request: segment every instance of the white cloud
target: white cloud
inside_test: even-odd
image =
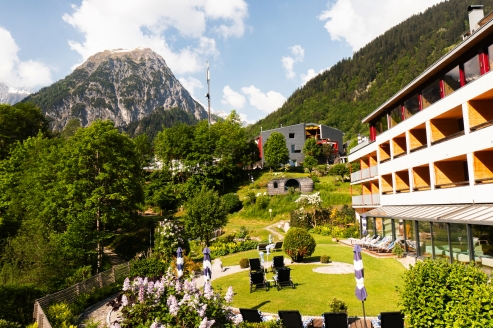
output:
[[[193,98],[198,101],[196,96],[195,95],[195,90],[198,89],[203,89],[204,87],[201,81],[193,77],[189,76],[188,78],[182,78],[184,77],[179,78],[179,80],[183,87],[189,92],[192,97]]]
[[[20,49],[9,31],[1,27],[0,28],[0,44],[2,49],[0,52],[0,80],[10,86],[16,88],[20,88],[33,89],[37,87],[48,85],[52,82],[50,68],[43,63],[31,60],[25,61],[20,60],[17,54]]]
[[[229,85],[226,85],[223,89],[223,94],[222,98],[221,103],[230,105],[235,109],[240,109],[244,107],[246,101],[245,97],[241,94],[231,89]]]
[[[322,73],[328,69],[330,68],[325,68],[316,73],[314,69],[309,69],[306,74],[301,73],[300,76],[300,78],[302,82],[302,86],[304,85],[310,80],[316,76]]]
[[[295,45],[295,46],[288,48],[290,49],[293,56],[294,57],[286,56],[287,57],[282,57],[281,62],[286,74],[286,76],[289,80],[295,77],[295,74],[293,70],[294,63],[298,62],[302,62],[304,58],[304,49],[299,45]]]
[[[137,1],[133,0],[83,0],[80,7],[72,6],[74,13],[63,15],[63,20],[82,34],[84,38],[83,42],[69,40],[70,47],[81,55],[82,62],[92,55],[103,50],[120,48],[131,49],[138,47],[148,47],[160,54],[165,60],[175,74],[182,74],[193,73],[203,69],[207,56],[217,56],[216,40],[205,35],[209,31],[223,37],[239,37],[243,35],[245,28],[244,21],[248,15],[248,8],[244,0],[192,0],[188,1],[156,0]],[[185,40],[191,45],[178,49],[173,49],[165,37],[165,32],[170,40]]]
[[[356,51],[368,43],[375,38],[412,15],[422,12],[433,5],[443,1],[444,0],[375,0],[371,1],[363,0],[338,0],[327,10],[322,12],[318,17],[321,21],[327,21],[324,26],[330,34],[332,40],[344,40]]]
[[[274,91],[270,91],[266,93],[261,92],[261,90],[252,85],[249,87],[244,87],[241,89],[243,93],[247,95],[249,99],[250,104],[258,109],[267,113],[270,113],[282,106],[286,99],[283,95],[279,93]]]

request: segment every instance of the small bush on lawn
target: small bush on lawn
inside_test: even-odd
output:
[[[249,232],[245,226],[241,226],[239,231],[237,235],[238,238],[242,239],[247,237]]]
[[[264,322],[260,323],[256,323],[242,322],[237,326],[240,328],[283,328],[282,323],[275,320],[272,320]]]
[[[334,297],[332,301],[329,305],[330,311],[333,312],[342,312],[347,313],[347,310],[348,308],[345,302],[342,300],[335,298]]]
[[[326,255],[322,255],[321,257],[320,255],[320,262],[323,263],[330,263],[330,256]]]
[[[132,277],[143,276],[147,276],[152,277],[161,276],[167,271],[168,267],[168,263],[159,258],[151,256],[147,258],[135,259],[130,262],[130,276]]]
[[[257,207],[261,209],[265,209],[268,207],[270,200],[269,196],[265,195],[262,195],[257,197],[255,203]]]
[[[400,293],[401,303],[406,320],[406,326],[415,327],[427,327],[431,325],[436,328],[453,327],[491,327],[493,320],[493,287],[489,282],[489,277],[480,269],[472,265],[467,265],[455,262],[451,264],[445,261],[434,261],[429,260],[417,263],[404,273],[404,286]]]
[[[222,196],[223,203],[228,213],[233,213],[239,211],[242,207],[242,202],[240,201],[239,196],[233,193],[229,193]]]
[[[249,266],[249,260],[246,258],[241,258],[239,262],[240,268],[248,268]]]
[[[402,258],[404,254],[404,250],[401,246],[397,244],[397,246],[396,244],[392,250],[392,253],[399,258]]]
[[[290,228],[287,233],[284,240],[283,244],[283,248],[284,252],[290,256],[295,262],[301,262],[304,256],[308,256],[312,255],[316,247],[316,243],[314,239],[305,229],[299,228]]]

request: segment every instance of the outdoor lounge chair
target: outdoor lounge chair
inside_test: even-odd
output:
[[[278,272],[276,271],[282,268],[285,268],[284,263],[284,258],[281,254],[281,256],[275,256],[273,257],[272,266],[272,272]]]
[[[257,249],[260,253],[260,251],[266,252],[266,248],[268,244],[269,243],[259,243],[257,247]]]
[[[391,242],[391,237],[388,236],[383,238],[382,239],[374,244],[372,244],[368,245],[368,248],[373,251],[374,250],[378,249],[380,247],[384,247],[388,246]]]
[[[381,312],[380,315],[380,319],[381,323],[380,324],[381,328],[404,328],[404,315],[400,312]]]
[[[276,284],[278,290],[285,286],[291,286],[294,290],[295,286],[290,277],[290,268],[279,268],[277,271],[276,275],[274,275],[274,280]]]
[[[267,292],[269,288],[269,284],[267,282],[263,271],[251,271],[250,274],[250,293],[259,288],[264,288]]]
[[[323,328],[347,328],[348,326],[348,317],[347,313],[341,312],[326,312],[322,314],[324,322]]]
[[[259,258],[251,258],[253,259],[249,259],[249,264],[251,273],[253,271],[259,271],[263,272],[263,267]]]
[[[399,241],[397,240],[393,240],[395,241],[389,242],[391,243],[384,246],[378,247],[376,249],[378,253],[382,252],[385,253],[392,252],[393,248],[398,244],[399,244]]]
[[[284,241],[280,241],[276,242],[273,250],[276,251],[278,251],[282,250],[283,242]]]
[[[295,310],[288,311],[284,311],[278,310],[279,319],[283,321],[282,322],[283,327],[290,328],[300,328],[313,327],[313,319],[310,319],[303,321],[300,312]]]
[[[265,321],[265,319],[262,315],[260,311],[255,309],[250,309],[240,308],[239,310],[244,322],[255,323],[260,323]]]

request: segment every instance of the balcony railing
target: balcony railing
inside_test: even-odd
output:
[[[371,167],[360,170],[352,173],[351,176],[351,182],[359,181],[362,180],[377,176],[378,174],[378,166],[371,166]]]
[[[353,196],[352,198],[352,202],[353,206],[358,206],[371,205],[369,206],[376,205],[380,205],[380,194],[364,194],[366,195]]]

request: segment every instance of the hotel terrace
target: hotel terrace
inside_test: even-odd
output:
[[[362,122],[370,125],[370,139],[350,150],[349,162],[360,164],[361,169],[351,174],[353,190],[361,190],[360,195],[354,195],[352,200],[357,218],[370,234],[390,236],[403,242],[408,254],[420,258],[444,258],[450,261],[475,262],[486,267],[493,267],[493,71],[493,14],[484,17],[483,6],[468,6],[471,31],[464,35],[462,42],[365,118]]]

